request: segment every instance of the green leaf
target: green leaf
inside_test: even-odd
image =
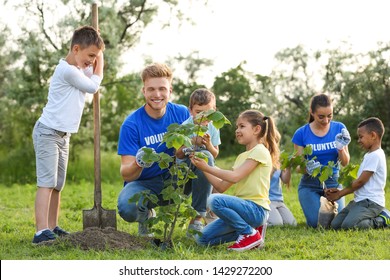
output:
[[[206,161],[208,164],[208,157],[205,153],[201,152],[195,152],[194,155],[195,156]]]
[[[309,145],[305,147],[304,147],[303,151],[303,155],[312,155],[313,151],[312,152],[312,147],[313,146]]]
[[[352,182],[357,179],[358,176],[357,176],[360,165],[358,164],[353,164],[351,163],[345,166],[340,170],[339,183],[348,188],[351,187]]]
[[[324,182],[333,175],[333,170],[332,166],[328,166],[330,165],[326,166],[323,166],[320,173],[321,173],[319,179],[321,183]]]

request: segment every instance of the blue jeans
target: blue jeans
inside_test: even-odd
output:
[[[187,165],[191,167],[192,171],[196,174],[197,178],[189,180],[186,185],[184,189],[184,194],[188,195],[192,193],[192,207],[197,211],[199,216],[205,217],[207,208],[207,200],[211,192],[212,187],[208,180],[202,171],[196,168],[195,166],[191,165],[190,159],[187,157],[181,161],[185,161]],[[207,150],[200,150],[208,156],[208,166],[214,166],[215,164],[214,158],[211,153]]]
[[[150,193],[159,196],[160,200],[160,206],[163,202],[160,194],[164,187],[164,182],[171,179],[169,172],[154,177],[147,180],[138,180],[127,183],[124,187],[120,193],[118,197],[118,213],[125,221],[130,222],[135,222],[137,221],[142,223],[146,221],[148,217],[148,210],[156,206],[149,202],[145,201],[141,196],[137,203],[131,202],[130,204],[129,199],[133,197],[134,195],[143,191],[150,191]]]
[[[307,225],[311,227],[316,228],[318,223],[318,216],[320,205],[320,197],[324,195],[324,190],[318,178],[310,176],[311,175],[304,174],[301,179],[298,188],[298,193],[299,201],[301,205],[303,212],[305,216]],[[338,180],[338,175],[334,174],[332,177],[328,178],[325,182],[326,188],[336,188],[341,189],[341,185],[339,185]],[[337,200],[338,206],[338,213],[344,208],[345,202],[344,196],[341,199]]]
[[[199,245],[216,245],[233,241],[237,239],[239,235],[251,234],[253,228],[258,227],[266,222],[268,218],[268,210],[251,201],[242,199],[234,196],[222,194],[211,194],[208,201],[209,207],[219,218],[206,226],[203,230],[201,235],[195,235],[196,241]]]

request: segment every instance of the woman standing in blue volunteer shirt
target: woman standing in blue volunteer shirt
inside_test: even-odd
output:
[[[309,122],[303,126],[297,129],[292,139],[294,147],[298,154],[302,154],[305,147],[309,145],[312,147],[313,154],[307,157],[309,161],[306,167],[306,174],[303,175],[298,186],[298,195],[301,206],[305,216],[307,225],[311,227],[317,227],[318,221],[318,214],[320,206],[320,197],[324,195],[324,189],[318,178],[311,175],[316,167],[328,165],[330,161],[335,163],[333,170],[333,175],[325,181],[326,188],[341,188],[338,182],[340,163],[343,167],[349,163],[350,157],[348,149],[348,145],[351,139],[347,129],[343,123],[332,120],[333,116],[333,107],[330,98],[324,94],[318,94],[312,97],[310,104]],[[344,206],[344,198],[337,201],[339,212]]]

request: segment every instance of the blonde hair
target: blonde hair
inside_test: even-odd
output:
[[[275,125],[274,120],[270,117],[264,116],[260,111],[256,110],[246,110],[238,116],[245,119],[254,126],[260,125],[261,131],[258,138],[263,140],[263,144],[269,151],[271,155],[272,160],[272,164],[274,168],[279,169],[280,165],[279,157],[280,155],[279,143],[280,143],[281,136]]]
[[[154,63],[145,67],[141,74],[142,81],[145,82],[147,79],[152,78],[167,78],[170,83],[172,83],[173,77],[172,71],[171,70],[167,65],[159,63]]]

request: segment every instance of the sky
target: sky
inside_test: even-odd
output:
[[[179,54],[185,55],[193,51],[199,51],[199,56],[214,60],[214,67],[206,71],[200,76],[200,81],[210,87],[216,76],[238,65],[243,61],[247,61],[244,68],[252,72],[265,75],[269,74],[275,64],[274,55],[285,48],[294,47],[300,44],[308,51],[342,47],[342,42],[349,42],[357,53],[376,49],[379,41],[390,42],[388,14],[390,10],[390,1],[386,0],[244,0],[237,1],[225,0],[209,0],[207,7],[196,3],[200,1],[178,1],[191,9],[190,14],[196,25],[186,24],[180,28],[160,29],[160,24],[154,24],[146,28],[141,37],[140,43],[126,55],[126,62],[125,71],[140,71],[144,65],[144,57],[148,57],[155,61],[165,62],[168,57],[173,57]]]
[[[300,44],[308,51],[335,48],[341,47],[343,41],[350,43],[356,52],[363,52],[376,49],[378,41],[390,42],[388,15],[390,8],[390,0],[239,0],[208,0],[206,7],[202,1],[193,0],[177,1],[184,11],[190,11],[189,15],[195,24],[184,23],[180,28],[173,19],[171,28],[161,29],[161,22],[166,22],[169,17],[169,11],[161,6],[158,19],[144,30],[138,44],[121,58],[125,63],[122,73],[139,72],[145,65],[145,58],[160,62],[166,62],[171,58],[180,54],[184,56],[198,50],[200,58],[214,60],[214,66],[203,71],[199,77],[198,82],[210,87],[215,77],[245,61],[244,69],[259,74],[268,75],[275,65],[274,57],[277,52],[289,47],[293,48]],[[17,24],[17,17],[10,11],[0,7],[0,17],[13,24]],[[179,70],[174,73],[180,77],[184,74]],[[100,5],[104,5],[104,1],[100,1]]]

